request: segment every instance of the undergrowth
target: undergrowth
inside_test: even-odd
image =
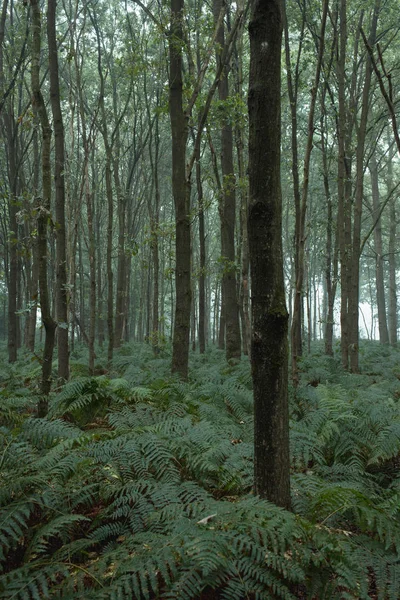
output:
[[[98,358],[100,376],[87,376],[84,351],[77,348],[72,361],[73,380],[52,395],[49,415],[44,419],[34,418],[37,365],[26,360],[0,374],[2,386],[0,408],[0,597],[5,599],[152,599],[255,600],[308,598],[316,600],[377,598],[381,600],[397,600],[400,596],[400,458],[400,354],[371,343],[363,347],[362,375],[352,376],[343,372],[336,361],[316,351],[304,360],[301,388],[291,399],[292,514],[252,495],[253,427],[251,381],[247,360],[234,367],[227,366],[221,353],[214,350],[203,356],[192,356],[191,380],[185,384],[169,376],[169,353],[154,358],[148,345],[124,345],[108,373]]]

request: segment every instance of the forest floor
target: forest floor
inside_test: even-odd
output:
[[[147,344],[126,344],[116,353],[110,370],[99,349],[96,370],[102,375],[88,376],[86,348],[78,347],[71,353],[71,381],[51,394],[47,418],[35,418],[41,366],[27,353],[15,365],[7,365],[5,350],[0,380],[0,598],[10,600],[41,599],[130,599],[256,600],[306,598],[316,600],[366,599],[399,600],[400,588],[400,351],[367,341],[361,347],[361,374],[351,375],[342,370],[338,359],[324,356],[319,343],[301,362],[301,384],[296,393],[290,390],[292,513],[253,496],[253,406],[249,362],[245,357],[237,366],[227,366],[222,352],[211,349],[204,355],[191,354],[190,379],[186,384],[170,376],[170,355],[167,348],[156,358]]]

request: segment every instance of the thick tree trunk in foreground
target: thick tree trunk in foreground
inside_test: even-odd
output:
[[[176,256],[175,279],[176,300],[173,339],[172,372],[180,375],[183,379],[187,379],[188,373],[189,340],[190,326],[191,296],[191,243],[189,210],[190,192],[186,179],[186,145],[188,133],[187,121],[183,108],[182,56],[183,36],[183,27],[182,22],[184,4],[183,0],[171,0],[171,30],[169,40],[170,71],[169,76],[169,109],[171,122],[172,144],[172,183],[175,211],[176,237]]]
[[[64,129],[60,101],[60,93],[58,59],[56,32],[56,0],[48,0],[47,29],[49,53],[50,95],[54,126],[55,148],[55,200],[56,234],[56,314],[58,329],[57,335],[58,355],[58,377],[64,381],[69,380],[69,361],[67,277],[65,202],[65,191],[64,172],[65,168],[64,145]]]
[[[281,118],[280,114],[282,14],[280,0],[251,0],[250,39],[250,72],[248,106],[249,110],[249,175],[250,197],[248,221],[248,228],[252,282],[252,311],[253,319],[251,353],[255,411],[255,493],[285,508],[290,508],[290,484],[288,394],[288,315],[286,307],[283,273],[282,242],[282,216],[280,174],[280,140]]]

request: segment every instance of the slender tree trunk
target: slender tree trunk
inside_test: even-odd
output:
[[[308,119],[308,132],[304,162],[302,187],[300,209],[300,219],[297,225],[297,239],[298,247],[296,247],[297,263],[296,281],[292,319],[291,333],[292,349],[292,378],[295,385],[298,385],[298,351],[302,341],[297,339],[301,326],[302,306],[303,286],[305,271],[305,263],[306,221],[311,154],[313,146],[314,130],[314,116],[324,52],[326,23],[328,11],[328,0],[324,0],[320,34],[319,37],[319,50],[313,87],[311,91],[310,109]]]
[[[57,43],[56,36],[56,0],[48,0],[47,23],[47,29],[49,56],[50,96],[54,127],[55,151],[55,200],[56,234],[56,313],[58,329],[57,334],[58,358],[58,376],[61,381],[69,380],[69,361],[67,293],[67,268],[66,245],[65,200],[65,185],[64,174],[65,168],[64,145],[64,129],[60,101],[60,92]]]
[[[155,119],[154,136],[153,131],[150,109],[147,104],[148,117],[150,130],[149,154],[152,174],[152,179],[151,194],[148,195],[148,208],[150,224],[150,239],[151,257],[153,269],[153,291],[152,314],[152,323],[151,342],[154,354],[157,355],[160,350],[159,337],[160,339],[159,306],[159,275],[160,271],[159,248],[159,226],[160,198],[159,175],[159,149],[160,145],[159,126],[159,117],[157,114]],[[159,104],[159,95],[157,91],[157,107]],[[153,139],[154,141],[154,156],[153,153]],[[153,191],[154,193],[154,205],[153,202]]]
[[[151,256],[151,251],[148,256],[147,262],[148,266],[146,275],[147,275],[146,301],[146,326],[145,341],[149,344],[152,329],[151,316],[152,316],[151,303],[152,295],[151,291],[152,287],[152,279]]]
[[[8,359],[11,364],[17,360],[17,331],[18,327],[17,306],[17,289],[18,235],[17,214],[18,210],[17,201],[17,167],[16,144],[16,134],[14,120],[12,114],[11,100],[9,99],[1,112],[1,116],[5,127],[8,152],[8,169],[10,196],[8,205],[9,215],[8,252],[9,255],[7,285],[8,283]],[[8,0],[3,0],[0,21],[0,93],[3,98],[5,86],[4,64],[3,60],[5,30],[5,26],[7,18],[8,4]]]
[[[236,360],[241,358],[241,342],[237,293],[235,239],[236,207],[236,181],[233,162],[233,132],[230,120],[226,117],[222,123],[221,134],[221,169],[223,179],[222,183],[221,214],[221,254],[223,269],[223,276],[222,280],[225,324],[226,356],[227,360]],[[218,85],[219,101],[226,102],[229,96],[229,88],[228,77],[229,65],[226,65]],[[223,48],[225,43],[224,26],[222,22],[217,33],[216,41],[219,48]],[[213,0],[214,19],[216,23],[221,12],[223,0]],[[217,64],[221,61],[220,51],[217,51]]]
[[[200,354],[204,354],[206,347],[206,324],[205,320],[206,316],[206,308],[205,304],[206,300],[205,288],[206,270],[206,255],[205,232],[204,204],[203,197],[203,190],[201,176],[200,150],[199,148],[196,159],[196,176],[197,196],[199,216],[199,245],[200,251],[199,280],[198,284],[199,288],[199,350]]]
[[[285,10],[284,17],[284,25],[285,55],[288,91],[291,119],[291,140],[292,162],[291,170],[293,179],[293,194],[295,213],[294,250],[294,286],[296,289],[296,283],[299,279],[299,254],[301,234],[300,230],[301,226],[301,195],[299,171],[298,144],[298,123],[297,116],[298,112],[297,105],[300,71],[300,62],[303,46],[303,41],[305,25],[305,19],[303,19],[300,32],[297,56],[294,77],[292,75],[292,70],[290,54],[289,29],[286,11],[286,0],[284,0],[283,6]],[[298,314],[293,320],[293,312],[301,310],[302,304],[302,289],[296,304],[296,291],[294,295],[296,307],[290,305],[291,309],[290,322],[292,360],[297,364],[297,358],[302,355],[302,315]],[[292,364],[292,376],[293,374],[293,362]]]
[[[382,344],[389,344],[389,335],[386,316],[385,285],[383,252],[382,229],[382,225],[380,215],[374,228],[375,264],[376,294],[378,315],[379,339]],[[371,178],[373,209],[373,218],[376,219],[379,214],[380,208],[380,201],[378,169],[375,151],[371,157],[369,163],[369,167]]]
[[[77,311],[77,283],[76,260],[78,237],[78,223],[75,215],[75,221],[73,225],[73,229],[71,246],[70,261],[70,286],[71,290],[70,303],[70,313],[71,331],[70,344],[71,352],[74,348],[75,340],[75,325],[76,321],[75,318]]]
[[[37,240],[31,236],[32,249],[31,258],[31,263],[32,267],[30,281],[29,300],[31,304],[30,310],[27,319],[27,330],[26,347],[32,352],[34,352],[35,346],[38,296],[38,286],[39,266],[37,250]],[[39,191],[40,166],[38,132],[35,126],[32,143],[33,147],[33,197],[37,198]],[[33,221],[29,226],[29,230],[36,229],[36,223]],[[35,110],[34,118],[36,126],[38,124],[37,113]]]
[[[191,348],[194,353],[196,349],[196,330],[197,326],[196,319],[196,300],[197,302],[196,293],[196,289],[195,284],[193,284],[192,289],[192,300],[191,323]]]
[[[333,356],[334,307],[338,276],[338,231],[336,227],[335,237],[333,237],[333,205],[329,182],[329,175],[327,154],[326,141],[327,128],[325,126],[326,117],[325,104],[325,89],[322,100],[321,127],[321,148],[323,167],[323,176],[325,196],[327,209],[326,218],[326,254],[325,273],[326,303],[324,307],[325,333],[324,331],[325,349],[325,353],[330,356]]]
[[[285,300],[282,247],[282,208],[280,178],[281,84],[281,53],[282,23],[281,4],[279,0],[251,0],[250,39],[250,67],[248,104],[249,110],[249,202],[248,227],[252,284],[252,311],[253,321],[251,353],[255,416],[255,453],[254,457],[255,493],[285,508],[290,509],[290,484],[288,392],[288,316]]]
[[[123,340],[123,334],[126,315],[125,311],[126,303],[126,259],[125,246],[126,224],[126,199],[123,195],[119,175],[119,160],[114,160],[114,177],[118,200],[118,250],[117,273],[116,292],[115,315],[114,340],[114,348],[119,348]]]
[[[85,340],[88,346],[89,356],[88,367],[90,375],[94,375],[95,349],[94,351],[95,335],[96,311],[96,252],[94,222],[94,194],[93,190],[94,184],[90,180],[89,171],[90,155],[93,147],[93,143],[90,132],[88,135],[87,126],[84,97],[80,71],[76,63],[76,72],[79,101],[79,113],[81,121],[81,132],[83,152],[83,178],[81,192],[81,196],[85,197],[88,231],[89,284],[89,324],[88,335],[84,334],[84,328],[85,324],[82,309],[80,312],[80,318],[78,322],[74,316],[73,321],[79,324],[80,332],[85,335]],[[94,158],[92,153],[92,181],[94,181],[94,167],[93,162]],[[100,249],[100,242],[98,246]]]
[[[104,343],[105,336],[104,331],[104,316],[103,314],[104,308],[102,282],[102,259],[101,244],[98,242],[96,251],[97,253],[97,259],[96,263],[97,267],[97,333],[99,346],[102,348]],[[101,240],[100,214],[100,204],[98,203],[96,211],[96,227],[97,239]]]
[[[217,333],[219,330],[219,324],[218,320],[219,316],[219,306],[220,286],[218,285],[218,281],[216,281],[215,289],[214,304],[213,330],[213,344],[217,344]]]
[[[190,188],[186,178],[186,146],[188,134],[187,120],[183,108],[182,55],[183,35],[183,14],[184,4],[183,0],[171,0],[171,29],[169,37],[169,57],[170,61],[169,84],[169,108],[171,124],[172,144],[172,186],[175,210],[176,242],[175,288],[176,292],[173,340],[172,372],[177,374],[186,380],[188,376],[191,295],[191,259],[190,208]]]
[[[7,142],[9,154],[9,172],[10,188],[9,211],[9,266],[8,289],[8,359],[11,364],[17,360],[17,351],[18,345],[17,341],[18,333],[17,296],[18,262],[18,232],[17,215],[18,211],[17,190],[17,177],[16,134],[15,128],[11,115],[8,114],[3,117],[6,122],[7,138]]]
[[[108,350],[107,355],[108,363],[111,363],[113,357],[114,339],[113,312],[113,276],[112,259],[113,237],[113,228],[114,210],[112,186],[111,159],[109,150],[106,162],[106,186],[108,210],[107,239],[106,264],[107,266],[107,316],[108,338]],[[108,126],[104,120],[104,127]]]
[[[41,125],[42,135],[42,188],[43,198],[39,200],[37,208],[38,232],[38,242],[37,247],[39,259],[39,278],[40,302],[42,318],[45,330],[45,339],[43,356],[41,390],[42,398],[38,406],[38,416],[44,416],[47,412],[48,402],[47,398],[51,388],[52,363],[55,338],[56,322],[52,319],[47,277],[48,265],[48,253],[47,249],[48,237],[48,223],[50,216],[51,182],[51,163],[50,159],[51,149],[51,130],[46,108],[40,88],[40,61],[41,39],[41,18],[38,0],[31,0],[32,14],[32,65],[31,69],[32,101],[38,113]]]
[[[107,317],[108,339],[107,359],[109,365],[113,359],[114,339],[115,334],[114,327],[113,270],[112,260],[113,240],[114,202],[112,184],[113,161],[112,158],[112,147],[109,140],[108,129],[108,123],[105,105],[105,84],[103,67],[102,62],[102,51],[99,28],[94,14],[92,20],[97,39],[97,63],[100,82],[99,104],[101,116],[101,130],[104,142],[106,158],[105,175],[106,192],[108,213],[107,218],[107,241],[106,258],[107,280]],[[118,187],[117,193],[121,192]]]
[[[393,347],[397,345],[397,328],[398,324],[397,313],[397,285],[396,281],[397,253],[397,232],[396,209],[396,199],[393,194],[390,203],[390,214],[389,237],[389,300],[389,333],[390,343]],[[393,155],[390,151],[388,159],[388,171],[387,180],[388,194],[393,188],[393,165],[392,161]]]
[[[225,310],[224,291],[224,287],[223,278],[221,279],[220,294],[219,314],[218,337],[218,349],[223,350],[225,349],[225,333],[226,329]]]
[[[347,0],[340,0],[340,25],[337,66],[338,94],[338,173],[337,181],[338,189],[338,202],[337,227],[339,234],[340,261],[341,269],[340,275],[341,287],[341,309],[340,313],[341,331],[341,360],[343,368],[348,369],[349,353],[348,346],[349,342],[348,317],[348,279],[347,275],[348,265],[348,255],[349,249],[346,244],[345,227],[347,205],[345,196],[346,194],[346,179],[350,179],[349,162],[346,158],[345,146],[347,123],[346,114],[345,91],[345,71],[347,36]]]
[[[362,94],[361,113],[359,125],[357,131],[356,166],[356,186],[354,204],[354,212],[351,257],[351,283],[349,287],[348,307],[349,315],[349,340],[350,371],[356,374],[359,370],[359,268],[361,249],[361,236],[362,210],[364,195],[364,154],[369,108],[372,68],[370,57],[367,53],[365,60],[365,76]],[[370,45],[375,44],[378,17],[380,6],[380,0],[375,0],[375,4],[372,19],[369,40]]]
[[[85,164],[85,192],[87,216],[88,228],[88,243],[89,265],[89,327],[88,338],[89,360],[89,372],[92,376],[95,371],[94,365],[95,357],[95,351],[94,347],[95,341],[96,311],[96,252],[94,226],[94,193],[90,190],[88,155]],[[92,174],[95,168],[92,165]]]
[[[250,351],[251,339],[251,328],[249,306],[250,302],[249,291],[249,254],[247,224],[248,200],[248,190],[245,164],[244,141],[244,131],[242,126],[238,124],[235,129],[235,136],[237,155],[239,183],[240,197],[240,220],[241,242],[240,246],[241,268],[241,274],[239,290],[239,300],[240,314],[242,329],[242,345],[244,355],[248,355]],[[242,34],[238,39],[238,48],[235,54],[236,64],[236,81],[237,93],[242,100],[243,98],[243,68],[242,64],[243,56]]]

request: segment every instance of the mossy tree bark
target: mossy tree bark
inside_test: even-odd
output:
[[[55,339],[55,332],[57,325],[52,316],[48,285],[48,252],[47,248],[48,238],[48,223],[50,216],[51,182],[51,163],[50,159],[51,149],[51,129],[44,100],[40,88],[40,62],[41,40],[41,21],[40,8],[37,0],[31,0],[32,16],[32,64],[31,69],[32,103],[38,114],[41,126],[42,136],[42,198],[38,198],[37,209],[38,237],[37,246],[39,261],[39,282],[41,314],[45,332],[45,339],[43,355],[41,389],[42,397],[38,407],[38,416],[44,416],[47,411],[47,398],[51,388],[52,361]]]
[[[254,459],[255,493],[285,508],[290,509],[288,386],[288,315],[286,307],[283,272],[282,239],[282,211],[280,173],[281,87],[281,62],[282,16],[280,0],[251,0],[250,39],[250,71],[248,105],[249,111],[249,199],[248,230],[252,284],[252,327],[251,354],[255,412],[255,455]]]

